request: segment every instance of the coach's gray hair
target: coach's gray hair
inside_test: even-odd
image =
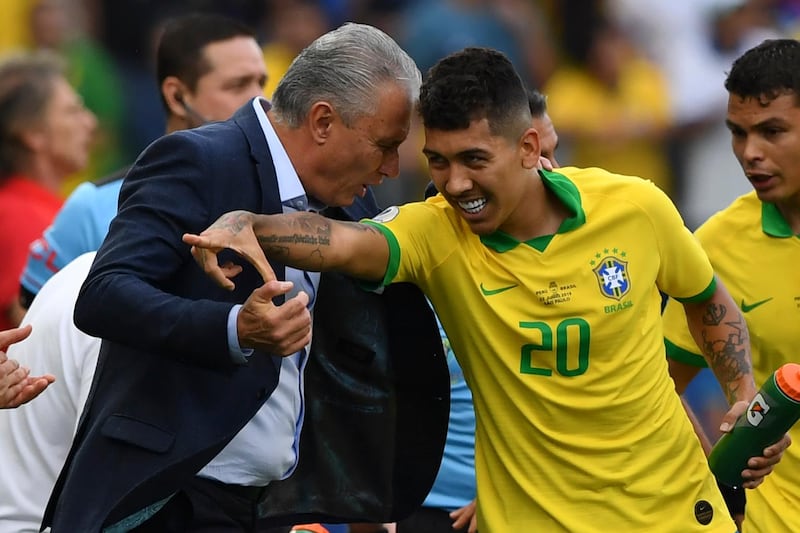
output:
[[[377,87],[388,82],[404,85],[412,102],[418,101],[421,80],[421,73],[413,60],[391,37],[374,27],[362,24],[347,23],[321,36],[301,52],[292,63],[275,90],[272,101],[273,109],[277,119],[293,128],[298,127],[306,117],[315,101],[328,101],[333,105],[346,125],[350,126],[357,118],[377,111]]]

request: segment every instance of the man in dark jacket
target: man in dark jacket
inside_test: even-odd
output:
[[[235,291],[221,290],[196,266],[181,238],[184,232],[197,232],[234,207],[268,214],[339,206],[341,218],[362,218],[378,211],[368,188],[398,174],[398,147],[407,135],[421,77],[414,63],[387,35],[369,26],[348,24],[319,38],[300,54],[278,86],[272,105],[259,97],[242,107],[231,120],[169,135],[151,145],[132,168],[120,192],[120,207],[78,299],[74,321],[87,333],[104,338],[93,387],[74,444],[49,503],[43,524],[54,531],[141,531],[267,531],[271,525],[316,519],[328,521],[393,520],[417,506],[431,485],[440,458],[447,421],[447,370],[433,317],[420,294],[409,288],[382,296],[360,292],[347,278],[327,278],[274,264],[275,280],[230,255],[243,266]],[[314,314],[314,344],[310,355],[312,310]],[[426,433],[409,429],[421,422]]]

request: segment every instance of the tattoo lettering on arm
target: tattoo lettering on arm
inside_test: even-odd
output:
[[[708,305],[703,316],[703,325],[702,335],[703,341],[702,350],[718,380],[725,390],[726,397],[731,404],[736,401],[736,394],[740,383],[740,379],[751,372],[748,356],[749,337],[747,327],[741,314],[735,311],[731,317],[726,318],[728,311],[725,305],[713,304]]]
[[[295,216],[280,220],[280,224],[273,228],[270,232],[256,234],[258,241],[267,256],[290,263],[294,261],[302,261],[302,266],[314,270],[325,270],[325,256],[323,249],[331,246],[332,225],[330,220],[312,213],[303,213]]]
[[[256,237],[260,246],[267,256],[299,268],[316,271],[325,271],[335,268],[336,261],[334,257],[341,259],[349,250],[342,252],[342,246],[347,246],[346,233],[354,231],[371,233],[382,237],[382,232],[369,225],[356,222],[332,220],[313,213],[299,213],[286,217],[276,217],[270,220],[270,224],[257,231]],[[338,241],[334,242],[334,231],[339,235]],[[339,250],[339,254],[334,256],[334,250]]]

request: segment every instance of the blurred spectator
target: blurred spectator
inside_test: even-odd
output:
[[[265,0],[140,0],[106,1],[95,0],[98,31],[101,41],[113,58],[123,81],[123,96],[127,109],[122,135],[126,153],[135,155],[142,151],[148,144],[163,134],[164,126],[164,116],[160,101],[160,90],[153,78],[155,51],[165,21],[171,18],[195,12],[220,14],[250,24],[261,19],[264,8]]]
[[[715,213],[725,207],[737,197],[748,192],[751,188],[745,180],[733,179],[741,174],[740,167],[730,148],[730,133],[725,124],[726,99],[720,106],[709,110],[713,113],[704,124],[696,124],[691,128],[684,128],[678,131],[678,142],[682,143],[684,172],[683,192],[679,201],[679,206],[689,226],[694,229]],[[710,44],[715,62],[713,87],[717,89],[723,85],[724,77],[731,67],[733,60],[746,50],[769,38],[781,37],[775,21],[764,3],[759,0],[717,0],[706,13],[709,29]]]
[[[281,78],[300,51],[321,35],[331,29],[327,15],[318,2],[311,0],[286,1],[282,0],[274,0],[270,2],[272,8],[264,19],[267,27],[267,40],[262,49],[267,71],[270,77],[264,91],[265,97],[270,98]]]
[[[16,56],[8,59],[0,67],[0,199],[0,244],[4,252],[4,259],[0,264],[0,331],[18,325],[23,312],[18,303],[19,277],[25,263],[29,244],[36,239],[51,221],[63,202],[60,192],[64,179],[87,166],[91,141],[97,122],[93,114],[87,110],[64,76],[63,65],[51,54],[39,53]]]
[[[167,113],[166,133],[194,127],[206,122],[226,119],[249,100],[261,94],[267,78],[260,49],[250,28],[236,20],[212,14],[193,14],[172,19],[166,24],[157,53],[157,84],[161,86],[162,104]],[[27,307],[47,279],[72,260],[83,253],[98,249],[117,210],[118,197],[122,182],[122,172],[95,182],[84,183],[75,190],[50,226],[31,246],[21,280],[22,307]]]
[[[672,180],[664,140],[670,121],[667,84],[659,68],[637,53],[623,33],[599,13],[580,18],[586,27],[573,27],[565,36],[563,47],[569,61],[558,67],[542,90],[549,95],[548,105],[551,118],[557,124],[571,161],[575,166],[588,167],[603,161],[604,168],[617,173],[641,176],[651,180],[669,194],[672,188]]]
[[[81,173],[70,177],[66,186],[67,191],[88,177],[102,175],[120,168],[128,159],[124,153],[120,138],[124,117],[124,102],[122,98],[122,82],[112,59],[103,46],[90,35],[81,21],[85,19],[84,2],[61,0],[34,0],[30,16],[30,25],[34,48],[51,50],[60,54],[66,59],[67,77],[86,105],[98,118],[98,129],[88,167]]]
[[[98,186],[87,182],[73,193],[38,246],[34,246],[23,283],[23,290],[38,294],[23,321],[34,325],[34,332],[27,341],[15,347],[14,356],[34,369],[48,369],[56,374],[57,380],[49,395],[27,409],[10,414],[0,414],[0,456],[11,458],[12,467],[0,469],[0,533],[37,532],[47,499],[68,452],[77,423],[92,382],[101,341],[80,332],[72,322],[74,303],[94,257],[93,251],[99,247],[117,210],[117,202],[122,178]],[[200,115],[210,120],[221,120],[230,116],[243,104],[261,93],[266,76],[259,47],[251,30],[237,21],[218,16],[197,14],[177,18],[166,25],[158,55],[158,80],[162,86],[164,105],[168,112],[168,132],[197,125]],[[58,251],[51,255],[42,250]]]
[[[0,2],[0,54],[10,53],[10,51],[17,51],[28,47],[31,41],[30,28],[28,23],[27,23],[33,0],[4,0]]]
[[[416,62],[424,75],[433,64],[444,56],[468,46],[481,46],[493,48],[505,53],[523,76],[527,72],[524,52],[512,29],[500,16],[490,0],[418,0],[410,5],[405,14],[398,29],[402,33],[397,36],[401,45]]]
[[[715,212],[746,191],[747,184],[728,178],[739,174],[739,167],[729,148],[729,133],[723,124],[727,99],[723,91],[719,91],[736,50],[743,50],[768,35],[760,25],[766,17],[748,15],[755,24],[727,24],[724,19],[740,8],[763,10],[768,8],[758,0],[697,0],[690,2],[676,2],[672,0],[607,0],[608,13],[640,50],[660,66],[668,84],[668,100],[674,125],[668,138],[673,173],[676,177],[676,202],[689,227],[694,228]],[[728,33],[735,28],[735,34]]]

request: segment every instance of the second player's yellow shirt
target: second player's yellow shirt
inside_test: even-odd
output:
[[[719,277],[740,307],[747,322],[751,343],[754,379],[759,386],[784,362],[800,362],[800,275],[796,272],[800,260],[800,238],[794,234],[775,206],[761,203],[754,192],[736,199],[729,207],[713,216],[696,231],[696,236],[705,249]],[[788,448],[779,464],[757,489],[747,491],[746,519],[743,526],[743,533],[800,532],[800,446],[800,425],[789,431],[795,444]],[[705,362],[687,329],[682,307],[670,301],[664,313],[665,332],[669,357],[705,367]]]
[[[558,173],[542,172],[546,185],[573,212],[555,235],[521,243],[501,233],[479,238],[441,196],[385,211],[372,222],[386,234],[392,253],[384,283],[410,281],[421,287],[433,303],[473,393],[477,421],[476,448],[479,530],[490,533],[521,532],[731,532],[736,531],[668,375],[664,353],[659,290],[683,299],[700,298],[714,290],[712,267],[666,195],[648,181],[610,174],[599,169],[562,168]]]

